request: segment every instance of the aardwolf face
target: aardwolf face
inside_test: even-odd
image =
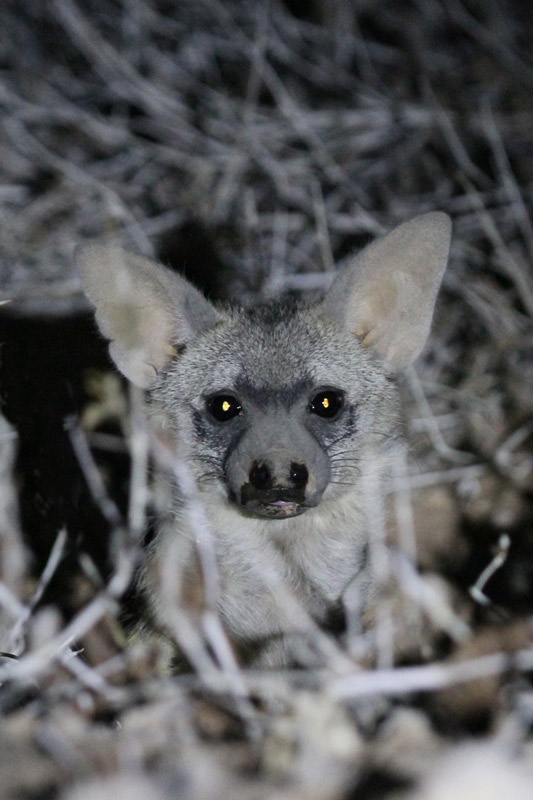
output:
[[[385,441],[396,425],[396,394],[383,364],[353,338],[317,310],[291,305],[262,308],[250,313],[221,313],[219,322],[188,345],[151,390],[152,403],[163,410],[168,423],[189,445],[189,458],[201,488],[220,492],[245,514],[278,519],[298,515],[319,504],[325,492],[335,495],[350,489],[356,482],[362,456],[368,447]]]
[[[450,234],[449,218],[434,212],[412,220],[371,245],[339,273],[323,301],[315,305],[280,304],[250,311],[217,309],[182,278],[157,265],[114,248],[89,245],[79,251],[78,262],[102,332],[111,340],[110,352],[120,370],[134,382],[149,390],[150,401],[168,430],[179,437],[202,490],[223,497],[244,515],[278,519],[300,515],[323,501],[353,490],[367,453],[380,452],[394,434],[397,423],[397,400],[390,372],[412,361],[423,347],[430,325],[435,298],[446,263]]]

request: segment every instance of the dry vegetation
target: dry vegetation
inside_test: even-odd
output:
[[[6,0],[0,10],[0,158],[2,402],[0,485],[0,797],[151,800],[258,797],[423,800],[530,799],[533,780],[532,610],[533,344],[533,202],[532,17],[526,3],[473,0],[261,2],[230,0],[46,0],[40,3]],[[126,396],[111,372],[84,375],[85,409],[61,418],[56,430],[28,432],[24,378],[18,399],[9,379],[13,369],[53,364],[70,344],[64,336],[51,356],[45,339],[53,320],[81,325],[87,311],[72,264],[72,247],[88,237],[110,237],[186,271],[215,297],[230,296],[247,305],[288,290],[314,291],[326,285],[332,268],[373,237],[421,211],[445,209],[455,220],[451,260],[426,356],[403,377],[408,452],[397,464],[387,505],[393,533],[388,545],[378,524],[374,547],[382,588],[356,659],[341,640],[311,631],[328,662],[325,669],[261,675],[236,668],[215,615],[206,612],[191,636],[196,670],[179,678],[161,675],[158,648],[124,641],[119,610],[138,558],[150,498],[149,443],[136,395]],[[85,501],[98,509],[90,524],[77,521],[70,495],[54,515],[31,456],[44,442],[51,461],[55,436],[68,442],[53,470],[80,466]],[[113,458],[127,446],[132,468],[124,499]],[[202,511],[182,465],[173,465],[202,528]],[[29,523],[34,503],[44,510],[48,541]],[[90,549],[99,537],[111,543],[107,557]],[[45,370],[34,402],[47,403]],[[13,474],[16,452],[20,504]]]

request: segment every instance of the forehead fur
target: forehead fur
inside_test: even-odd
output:
[[[227,311],[223,320],[188,344],[167,373],[165,382],[168,386],[178,381],[181,388],[187,385],[190,399],[215,391],[230,389],[237,383],[247,383],[256,387],[281,388],[303,382],[319,385],[332,385],[348,389],[352,386],[360,386],[361,390],[379,390],[380,377],[384,380],[384,369],[360,343],[356,337],[322,315],[314,308],[291,301],[256,308],[245,312],[241,309]]]

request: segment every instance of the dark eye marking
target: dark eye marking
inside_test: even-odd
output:
[[[314,394],[311,399],[308,406],[308,410],[312,413],[324,419],[333,420],[339,415],[344,406],[344,395],[341,390],[333,388],[324,388]]]
[[[208,412],[213,419],[219,422],[226,422],[241,414],[242,414],[242,406],[238,398],[233,395],[225,393],[217,393],[207,398],[206,403],[206,407]]]
[[[205,438],[207,429],[206,426],[204,415],[197,410],[193,408],[191,409],[192,415],[192,419],[195,433],[198,438],[201,439]]]

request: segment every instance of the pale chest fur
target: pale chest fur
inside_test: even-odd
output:
[[[305,624],[297,609],[302,609],[317,621],[323,621],[331,607],[342,602],[343,594],[354,579],[366,572],[366,528],[357,495],[353,493],[324,503],[298,517],[277,521],[246,517],[216,493],[206,500],[205,508],[214,547],[220,587],[218,601],[219,611],[231,634],[238,639],[254,638],[299,629]],[[164,558],[176,537],[191,544],[194,539],[184,514],[173,530],[167,525],[160,532],[154,554]],[[198,570],[193,548],[182,549],[180,569]]]

